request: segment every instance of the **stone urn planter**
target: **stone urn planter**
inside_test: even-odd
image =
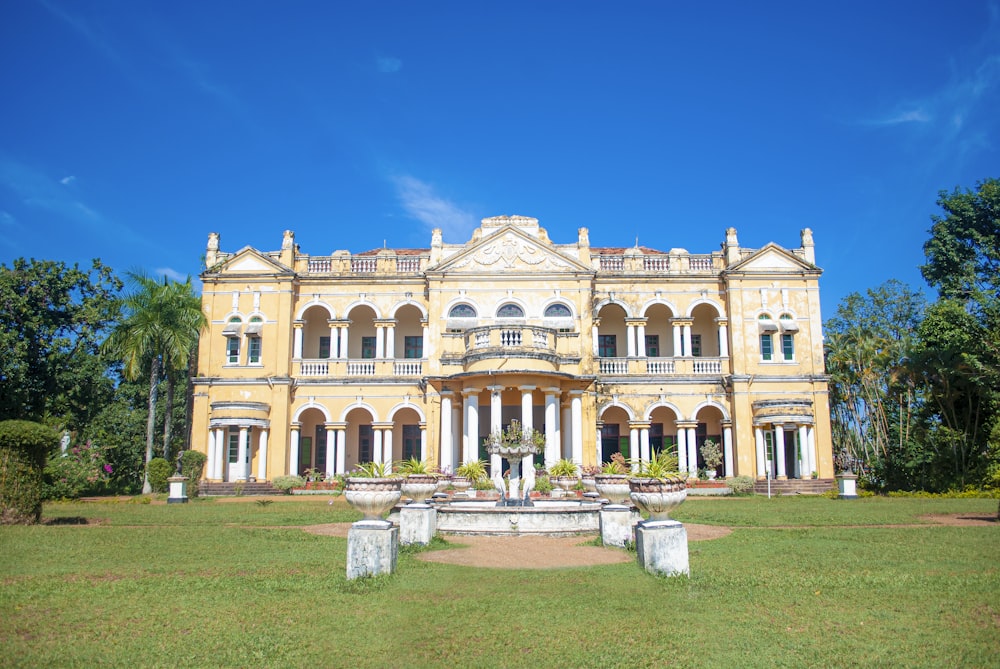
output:
[[[452,485],[452,480],[451,476],[447,475],[439,475],[437,478],[436,490],[440,492],[445,491],[448,487]]]
[[[460,492],[468,491],[472,484],[471,480],[469,478],[460,476],[453,476],[451,480],[451,484],[455,491]]]
[[[613,504],[623,504],[630,498],[630,489],[628,476],[624,474],[598,474],[594,476],[596,490],[600,496],[606,498]]]
[[[580,479],[583,486],[586,492],[597,492],[595,479],[593,475],[584,474]]]
[[[398,477],[375,478],[359,477],[347,477],[344,494],[347,502],[363,514],[365,520],[379,520],[401,499],[403,479]]]
[[[422,502],[436,491],[438,487],[437,477],[429,474],[409,474],[404,478],[401,489],[402,495],[410,498],[415,502]]]
[[[669,520],[669,513],[686,500],[687,492],[686,480],[679,476],[660,479],[656,478],[629,478],[630,497],[633,503],[642,510],[648,513],[651,520]]]
[[[574,476],[550,476],[550,482],[555,486],[567,492],[571,490],[576,486],[578,479]]]

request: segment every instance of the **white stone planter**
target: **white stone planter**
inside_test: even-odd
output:
[[[349,477],[346,481],[344,496],[348,503],[362,513],[365,520],[379,520],[401,499],[403,479],[399,478],[375,478]]]
[[[550,476],[551,483],[556,486],[567,492],[571,490],[576,486],[578,479],[574,476]]]
[[[415,502],[422,502],[436,491],[438,487],[437,478],[431,475],[419,474],[412,474],[407,476],[403,481],[401,489],[402,495],[410,498]]]
[[[635,478],[629,479],[630,498],[635,505],[649,514],[651,520],[669,520],[669,513],[675,508],[685,501],[687,495],[686,482],[680,477],[665,479]]]
[[[594,476],[595,481],[596,491],[603,497],[608,499],[612,504],[623,504],[629,499],[630,489],[627,475],[621,474],[598,474]]]

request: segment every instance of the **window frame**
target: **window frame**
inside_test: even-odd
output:
[[[241,336],[226,336],[226,365],[240,365],[241,349]]]
[[[415,336],[404,336],[404,359],[423,359],[423,337],[419,335]]]
[[[598,334],[598,357],[603,358],[617,358],[617,336],[614,334]],[[611,351],[611,355],[606,355],[605,352],[609,350]]]
[[[759,336],[759,341],[761,357],[762,361],[772,361],[774,358],[774,351],[772,334],[768,332],[762,332]]]

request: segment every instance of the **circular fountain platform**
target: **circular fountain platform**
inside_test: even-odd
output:
[[[498,507],[495,501],[453,501],[435,505],[437,512],[437,529],[440,533],[459,535],[533,535],[566,536],[599,532],[601,503],[589,501],[557,501],[535,500],[532,507],[512,506]]]

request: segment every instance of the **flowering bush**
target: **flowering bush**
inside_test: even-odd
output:
[[[51,499],[77,498],[85,494],[103,492],[113,471],[111,465],[107,463],[102,449],[88,440],[85,444],[73,447],[65,455],[52,457],[47,463],[44,472],[44,498]]]

